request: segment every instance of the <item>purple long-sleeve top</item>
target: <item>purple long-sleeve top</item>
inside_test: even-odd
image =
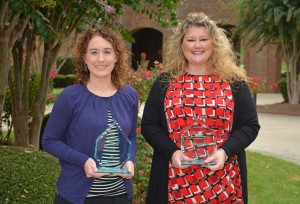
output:
[[[101,97],[94,94],[89,91],[85,85],[77,84],[65,88],[59,96],[55,103],[44,131],[43,138],[43,147],[45,151],[59,159],[61,169],[61,173],[57,182],[57,193],[61,196],[72,203],[80,204],[83,203],[94,180],[93,178],[87,178],[84,169],[84,165],[88,158],[93,158],[96,138],[108,127],[108,111],[110,110],[113,117],[121,127],[123,131],[132,143],[132,150],[130,160],[135,163],[136,151],[136,128],[138,109],[138,99],[136,91],[131,87],[127,85],[117,91],[113,96],[107,97]],[[128,198],[132,198],[133,194],[131,180],[124,179],[125,188],[127,192]]]

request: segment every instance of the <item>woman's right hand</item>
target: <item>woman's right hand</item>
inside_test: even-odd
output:
[[[181,161],[192,161],[192,159],[185,155],[182,151],[178,150],[174,152],[171,159],[172,164],[175,168],[184,169],[188,167],[190,166],[188,165],[181,165]]]
[[[97,169],[95,161],[91,158],[89,158],[86,162],[84,166],[85,173],[87,178],[99,178],[106,175],[110,175],[107,173],[98,173],[98,169]]]

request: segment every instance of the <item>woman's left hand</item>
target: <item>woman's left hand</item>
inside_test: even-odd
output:
[[[114,175],[121,176],[123,178],[127,179],[131,179],[134,175],[134,163],[131,161],[127,161],[124,166],[123,168],[127,170],[128,170],[129,174],[116,174]]]
[[[209,157],[204,161],[205,163],[216,162],[216,165],[206,166],[204,166],[212,171],[216,171],[222,169],[223,169],[225,163],[226,157],[226,153],[220,149],[216,151],[213,155]]]

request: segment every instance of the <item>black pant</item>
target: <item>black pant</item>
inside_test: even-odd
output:
[[[132,204],[132,199],[127,199],[127,194],[123,194],[123,195],[114,196],[102,197],[101,196],[95,197],[87,197],[85,200],[84,204],[121,204]],[[62,197],[57,194],[56,194],[54,202],[54,204],[71,204],[70,202],[66,200]]]

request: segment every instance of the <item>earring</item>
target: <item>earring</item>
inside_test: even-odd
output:
[[[84,64],[84,72],[88,72],[88,69],[87,64]]]
[[[114,66],[114,70],[117,71],[119,66],[118,61],[117,61]]]

